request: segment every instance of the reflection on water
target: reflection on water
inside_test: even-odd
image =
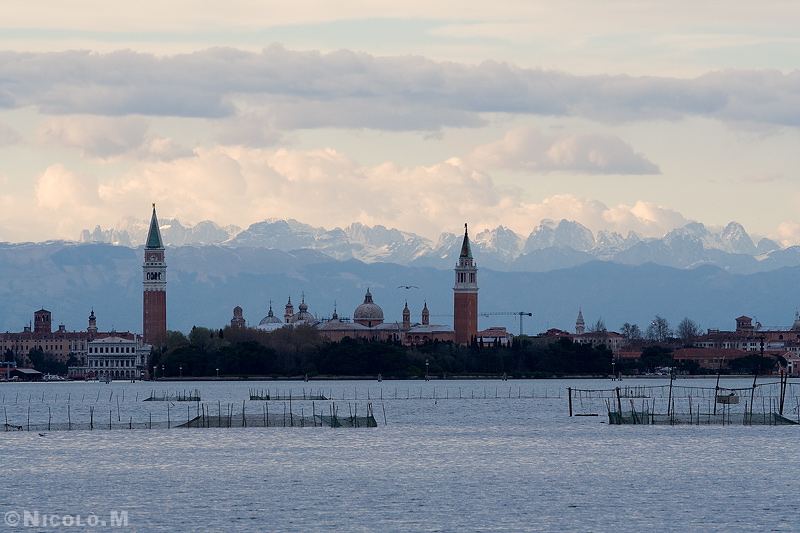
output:
[[[629,530],[796,530],[800,499],[796,494],[797,470],[793,456],[799,433],[795,426],[608,426],[605,416],[569,418],[566,387],[611,388],[611,381],[515,381],[251,382],[2,384],[0,402],[10,424],[25,425],[29,411],[32,422],[93,416],[112,422],[143,418],[190,417],[197,413],[197,402],[142,402],[152,394],[199,390],[202,404],[215,412],[229,405],[254,412],[267,406],[271,412],[317,410],[335,403],[340,412],[373,404],[378,428],[283,427],[126,430],[0,432],[0,458],[2,462],[0,511],[107,516],[114,510],[128,512],[130,530],[210,530],[273,531],[342,530]],[[268,390],[282,400],[248,400],[253,389]],[[309,400],[313,392],[329,400]]]

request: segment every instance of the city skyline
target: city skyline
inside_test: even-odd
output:
[[[757,6],[677,3],[602,4],[578,1],[557,4],[518,2],[386,6],[356,3],[272,7],[235,1],[222,12],[184,2],[105,6],[79,1],[67,8],[53,1],[9,7],[0,34],[0,162],[0,242],[76,239],[83,228],[113,227],[122,216],[139,217],[143,206],[158,203],[160,217],[246,226],[270,218],[292,218],[327,229],[356,222],[398,228],[432,239],[469,221],[474,232],[503,225],[524,235],[544,218],[576,220],[595,232],[602,229],[657,237],[694,219],[715,228],[737,220],[755,237],[769,237],[785,246],[800,244],[800,185],[797,180],[799,42],[793,22],[800,8],[773,1]]]

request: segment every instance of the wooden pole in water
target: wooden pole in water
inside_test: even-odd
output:
[[[752,415],[754,400],[754,393],[756,389],[757,372],[757,368],[754,374],[754,380],[751,392],[750,405],[749,425],[752,425]]]
[[[48,407],[48,431],[50,431],[51,427],[51,410],[49,405]]]
[[[783,416],[784,402],[788,379],[788,374],[781,370],[781,393],[779,411],[779,415]]]
[[[573,415],[572,395],[572,391],[571,387],[568,387],[569,408],[569,416],[572,417]]]
[[[622,410],[621,403],[620,388],[616,386],[616,393],[618,405],[618,410],[620,418],[620,421],[622,418]]]
[[[672,393],[674,374],[674,370],[672,367],[670,370],[670,383],[669,388],[668,409],[668,413],[667,413],[670,418],[671,424],[672,422],[671,412],[672,398]],[[673,357],[673,364],[674,362],[674,355]]]
[[[717,379],[715,387],[714,400],[713,405],[714,403],[713,414],[716,415],[717,405],[716,407],[717,402],[717,398],[719,390],[719,383],[721,375],[722,362],[722,358],[720,356],[720,359]]]

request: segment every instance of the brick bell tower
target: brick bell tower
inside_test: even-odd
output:
[[[165,250],[161,236],[155,208],[153,203],[153,211],[144,251],[143,276],[143,342],[156,346],[161,344],[165,340],[167,330],[166,315],[166,275]]]
[[[467,224],[465,224],[465,233],[459,259],[455,269],[454,304],[454,320],[455,342],[459,344],[468,344],[477,334],[478,300],[477,267],[474,262],[468,236]]]

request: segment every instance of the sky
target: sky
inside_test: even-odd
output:
[[[504,225],[525,237],[543,218],[576,220],[591,229],[656,237],[694,220],[716,229],[736,220],[755,238],[769,237],[786,246],[800,243],[800,3],[788,1],[542,1],[336,2],[310,0],[289,4],[251,0],[119,2],[34,0],[5,6],[0,26],[0,242],[77,239],[82,229],[112,228],[124,217],[148,218],[153,201],[161,217],[175,217],[187,224],[208,220],[243,227],[270,218],[291,218],[330,230],[356,222],[393,227],[435,240],[441,232],[458,233],[466,221],[477,231]]]

